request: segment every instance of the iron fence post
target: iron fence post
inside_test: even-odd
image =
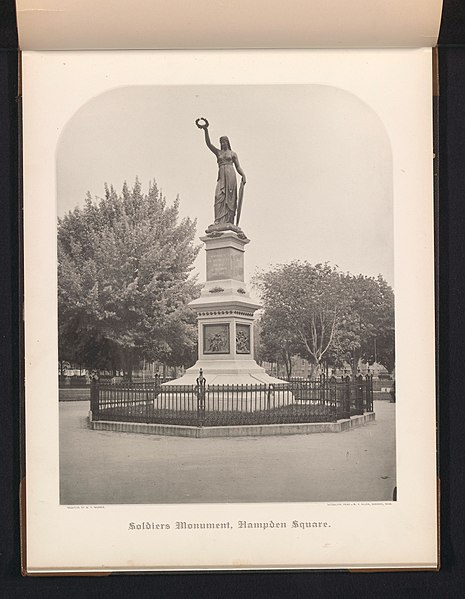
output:
[[[153,395],[153,408],[155,411],[155,403],[157,398],[161,391],[161,385],[160,376],[158,372],[158,370],[154,376]]]
[[[329,386],[330,407],[331,417],[332,420],[337,420],[337,379],[333,374],[330,379]]]
[[[368,411],[369,398],[369,390],[370,376],[368,373],[362,381],[362,413],[364,413]]]
[[[351,383],[352,383],[351,379],[349,375],[347,375],[346,380],[344,397],[343,406],[344,406],[343,411],[343,418],[346,419],[350,419],[351,392]]]
[[[326,385],[325,384],[326,378],[324,373],[321,373],[319,379],[320,377],[320,403],[325,404],[325,389]]]
[[[356,377],[356,398],[355,405],[356,413],[361,414],[359,413],[363,413],[363,377],[361,374]]]
[[[97,373],[92,373],[91,377],[90,400],[90,407],[92,416],[92,420],[98,420],[99,414],[99,390],[100,392],[99,383],[99,379]]]
[[[371,374],[369,378],[369,401],[368,410],[369,412],[373,412],[373,375]]]
[[[206,380],[203,375],[203,371],[201,368],[200,371],[199,376],[196,380],[197,409],[198,422],[198,426],[201,427],[205,424],[205,406],[206,384]]]
[[[274,396],[274,386],[273,384],[269,384],[268,386],[267,393],[267,400],[266,407],[267,411],[269,411],[271,406],[271,397]]]
[[[365,376],[361,375],[360,384],[360,410],[362,414],[364,413],[367,399],[366,397],[367,385],[367,379],[368,381],[366,374]]]

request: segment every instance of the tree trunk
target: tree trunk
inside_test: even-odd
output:
[[[285,356],[284,358],[284,362],[286,370],[286,374],[288,381],[291,377],[292,373],[292,363],[290,358],[288,357],[290,356]]]
[[[360,352],[358,351],[354,351],[352,355],[351,366],[353,380],[358,374],[358,366],[360,358]]]
[[[309,376],[310,380],[313,380],[317,373],[319,368],[319,363],[315,361],[314,362],[310,362],[310,374]]]
[[[133,365],[132,354],[131,350],[126,349],[126,350],[122,349],[121,352],[122,364],[124,376],[126,378],[131,382],[132,382]]]

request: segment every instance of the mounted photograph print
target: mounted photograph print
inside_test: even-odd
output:
[[[63,130],[57,150],[59,392],[60,430],[60,502],[66,504],[321,501],[388,501],[396,498],[395,405],[395,338],[392,147],[382,121],[370,107],[353,94],[331,86],[315,85],[142,86],[119,88],[93,98],[78,110]],[[209,116],[194,119],[200,109]]]

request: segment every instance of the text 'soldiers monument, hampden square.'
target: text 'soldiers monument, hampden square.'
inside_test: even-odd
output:
[[[206,236],[199,238],[205,243],[206,257],[206,280],[199,297],[188,304],[197,313],[198,329],[198,361],[179,379],[171,383],[178,384],[195,384],[201,368],[209,384],[266,384],[283,382],[270,376],[255,362],[253,353],[254,343],[253,321],[255,312],[260,306],[249,296],[244,279],[244,258],[246,246],[250,241],[239,226],[246,175],[240,165],[237,154],[232,150],[227,137],[220,137],[220,148],[215,147],[211,142],[208,130],[209,124],[205,118],[198,118],[195,124],[204,131],[206,146],[217,156],[218,174],[214,202],[214,222],[206,230]],[[236,171],[242,178],[238,189]]]

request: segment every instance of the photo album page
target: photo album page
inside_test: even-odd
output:
[[[188,3],[143,2],[136,15],[126,1],[77,4],[68,0],[19,0],[22,99],[25,377],[24,407],[23,572],[29,575],[66,573],[270,569],[437,569],[439,565],[435,367],[433,63],[442,3],[376,1],[368,12],[364,2],[353,0],[351,12],[341,0],[301,2],[237,3],[233,7],[202,0],[194,11]]]

